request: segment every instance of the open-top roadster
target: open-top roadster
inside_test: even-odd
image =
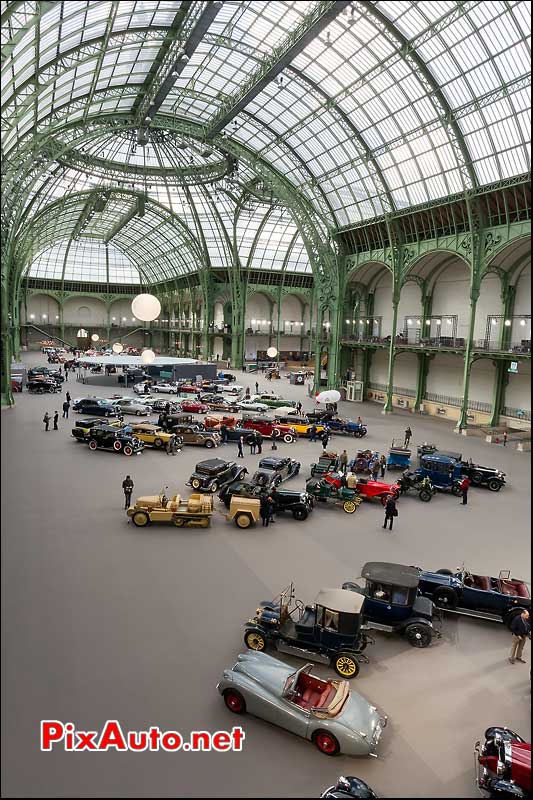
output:
[[[217,688],[229,710],[237,714],[248,712],[313,742],[320,751],[331,756],[341,753],[353,756],[374,755],[388,718],[379,714],[377,708],[351,689],[346,680],[328,680],[312,675],[312,664],[306,664],[298,670],[262,652],[248,652],[239,655],[237,662],[230,670],[225,670]]]
[[[503,727],[489,727],[485,732],[485,741],[482,746],[480,740],[475,743],[476,763],[476,781],[483,797],[496,798],[503,800],[524,800],[531,797],[531,745],[511,729]]]

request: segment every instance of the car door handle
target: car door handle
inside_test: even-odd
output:
[[[387,610],[391,610],[392,606],[391,605],[387,605]]]

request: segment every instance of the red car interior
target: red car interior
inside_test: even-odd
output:
[[[335,695],[337,690],[331,683],[319,680],[315,677],[305,673],[301,673],[298,678],[298,681],[291,701],[305,709],[318,708],[327,707]]]

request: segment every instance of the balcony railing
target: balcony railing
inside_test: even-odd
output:
[[[502,411],[502,415],[505,416],[515,418],[519,420],[531,421],[531,412],[527,410],[514,408],[505,406]]]

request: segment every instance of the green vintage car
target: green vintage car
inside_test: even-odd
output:
[[[351,514],[355,512],[363,499],[361,495],[356,490],[343,487],[337,488],[333,485],[317,478],[310,478],[306,484],[306,490],[316,502],[332,503],[342,505],[343,510],[347,513]]]
[[[291,407],[295,407],[296,405],[295,401],[285,399],[274,393],[266,393],[260,394],[253,395],[251,399],[256,402],[262,403],[266,405],[270,408]]]

